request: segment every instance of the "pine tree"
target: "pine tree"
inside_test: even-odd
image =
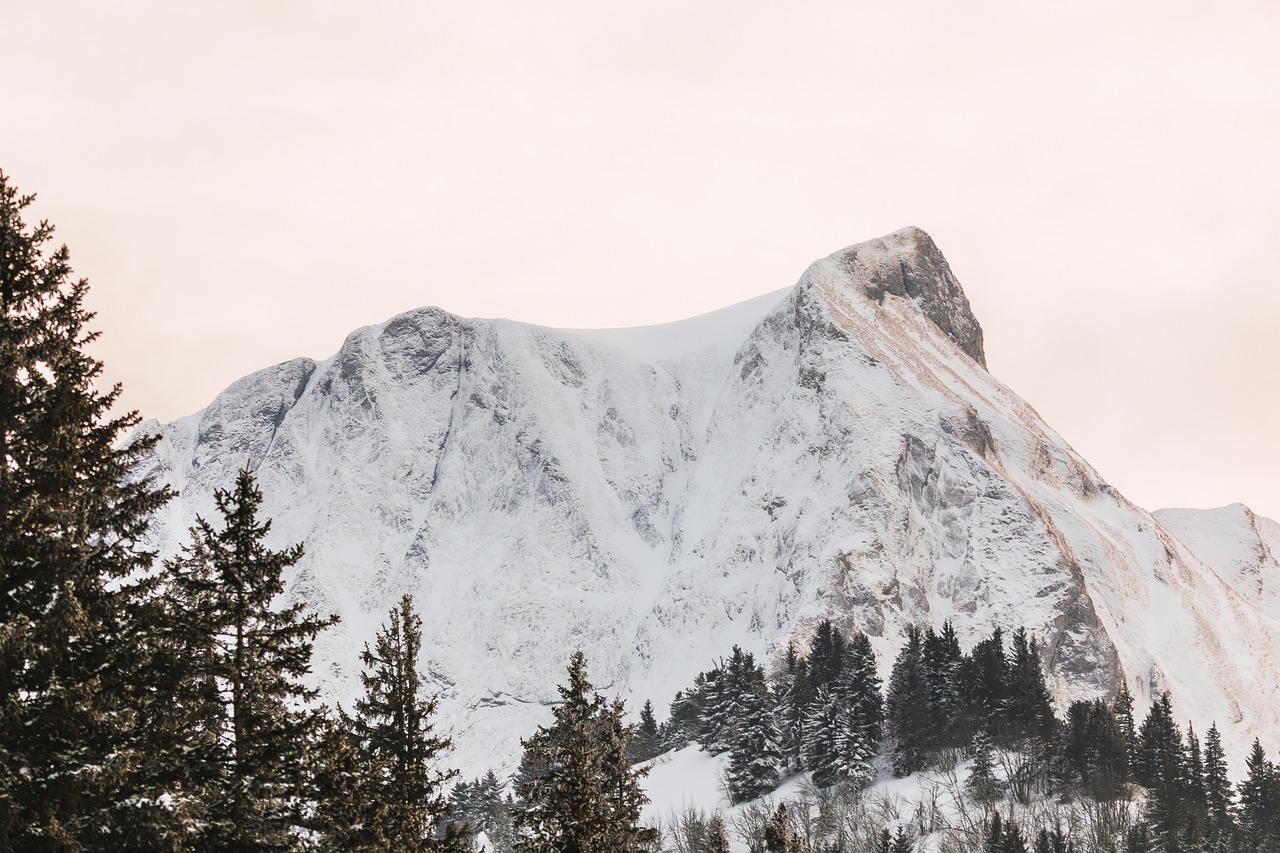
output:
[[[1003,642],[1003,632],[997,627],[990,638],[979,642],[961,664],[965,703],[975,726],[984,727],[995,736],[1003,736],[1003,728],[1008,702],[1008,665]]]
[[[1185,829],[1187,816],[1183,802],[1186,755],[1180,729],[1174,721],[1169,697],[1166,692],[1152,707],[1140,730],[1136,752],[1136,760],[1139,782],[1149,789],[1145,812],[1145,821],[1149,824],[1152,841],[1162,850],[1174,850]]]
[[[839,781],[841,773],[841,731],[845,715],[826,687],[820,689],[805,714],[803,745],[803,766],[812,773],[812,782],[820,788],[830,787]]]
[[[1212,846],[1231,837],[1235,828],[1231,812],[1232,802],[1232,784],[1229,780],[1225,755],[1215,723],[1206,733],[1204,753],[1204,770],[1206,813],[1206,839]]]
[[[808,659],[808,670],[811,689],[817,691],[820,687],[833,685],[839,676],[845,662],[846,643],[839,630],[828,619],[824,619],[818,625],[811,643]]]
[[[155,437],[142,437],[122,446],[119,439],[139,421],[135,413],[112,416],[120,387],[101,392],[95,387],[103,366],[84,351],[98,336],[85,328],[94,315],[84,308],[88,281],[73,279],[67,248],[47,249],[54,229],[44,221],[31,228],[22,218],[34,197],[21,195],[0,172],[0,849],[45,850],[113,849],[125,842],[172,843],[180,813],[158,806],[169,794],[169,769],[155,762],[146,719],[163,703],[141,673],[149,663],[152,580],[141,580],[153,557],[137,547],[150,515],[170,497],[170,491],[130,476],[133,468],[155,443]]]
[[[1184,811],[1184,823],[1183,834],[1184,846],[1193,849],[1199,848],[1205,836],[1208,817],[1207,810],[1207,796],[1204,766],[1199,741],[1195,734],[1193,727],[1189,721],[1187,728],[1186,745],[1186,759],[1182,781],[1182,795]]]
[[[324,711],[309,706],[317,695],[300,681],[309,672],[312,642],[317,633],[337,620],[306,613],[299,603],[277,611],[271,604],[284,591],[282,573],[302,557],[301,545],[275,552],[264,545],[271,523],[257,519],[262,497],[249,471],[240,471],[232,491],[215,490],[214,499],[223,524],[217,528],[199,517],[193,532],[196,542],[166,566],[174,598],[200,598],[203,609],[191,614],[206,639],[201,661],[191,667],[192,690],[216,689],[221,709],[212,720],[201,721],[200,728],[223,727],[215,750],[206,757],[210,766],[202,840],[205,849],[244,851],[294,849],[302,844],[292,829],[301,822],[309,793],[304,771],[308,754],[324,732]]]
[[[610,704],[594,692],[587,677],[585,656],[579,651],[572,654],[568,670],[569,684],[558,688],[562,701],[554,710],[554,723],[548,727],[541,727],[525,741],[524,773],[516,785],[521,804],[517,814],[517,850],[527,853],[631,853],[647,849],[654,839],[655,831],[638,825],[640,809],[646,800],[638,782],[648,769],[629,765],[626,742],[632,729],[622,723],[624,710],[620,702]]]
[[[370,648],[367,644],[361,655],[364,695],[356,701],[352,728],[362,756],[366,778],[364,789],[367,802],[374,810],[365,822],[389,848],[406,853],[444,849],[436,840],[443,832],[448,806],[441,789],[458,773],[435,767],[441,755],[451,747],[450,739],[433,734],[433,721],[438,700],[423,698],[418,666],[421,646],[421,620],[414,610],[411,596],[404,595]]]
[[[895,774],[906,776],[925,768],[933,749],[933,732],[929,706],[928,682],[924,665],[922,637],[918,629],[909,626],[906,644],[895,660],[886,701],[886,718],[893,738],[892,759]]]

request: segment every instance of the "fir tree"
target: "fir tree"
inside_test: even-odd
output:
[[[881,741],[884,718],[884,699],[881,692],[881,682],[878,676],[875,656],[866,633],[857,632],[850,639],[847,650],[845,663],[837,685],[838,694],[850,711],[852,729],[858,730],[873,754]]]
[[[630,853],[647,849],[654,839],[655,831],[639,826],[639,811],[646,800],[638,782],[648,769],[632,767],[627,759],[627,744],[632,728],[622,724],[623,710],[621,703],[610,704],[594,692],[587,678],[585,656],[575,651],[568,667],[569,684],[558,688],[562,701],[554,710],[554,724],[540,728],[525,742],[524,772],[516,787],[521,802],[516,819],[518,837],[515,848],[523,853]]]
[[[783,762],[781,739],[761,686],[747,690],[740,696],[736,714],[737,730],[730,754],[727,783],[731,801],[737,803],[756,798],[776,789],[780,778],[779,769]]]
[[[918,629],[909,626],[906,644],[895,660],[886,701],[886,716],[893,739],[892,756],[894,771],[898,776],[906,776],[925,768],[933,749],[932,722],[929,710],[929,695],[927,677],[924,664],[922,638]]]
[[[639,724],[631,740],[631,762],[636,763],[650,759],[661,752],[659,744],[659,731],[651,701],[646,700],[641,709]]]
[[[839,781],[841,774],[841,731],[846,716],[827,688],[821,688],[805,713],[803,747],[803,766],[812,772],[812,782],[820,788],[829,787]]]
[[[1255,738],[1250,754],[1246,760],[1247,777],[1240,785],[1238,809],[1238,824],[1249,850],[1269,851],[1280,845],[1280,784],[1275,766],[1267,758],[1259,740]]]
[[[174,844],[181,812],[159,806],[172,795],[170,767],[153,759],[157,751],[147,717],[161,713],[164,700],[142,674],[149,664],[152,580],[140,580],[153,556],[136,547],[151,515],[171,494],[129,474],[154,444],[156,437],[142,437],[122,446],[119,439],[139,421],[135,413],[112,415],[120,387],[101,392],[95,387],[103,366],[84,351],[98,336],[85,328],[94,316],[84,308],[88,282],[73,279],[67,248],[48,249],[54,228],[45,222],[30,227],[22,217],[34,197],[21,195],[0,172],[0,849],[43,850],[115,849],[124,843]]]
[[[997,627],[990,638],[980,641],[962,662],[963,688],[966,707],[976,726],[984,726],[994,735],[1001,735],[1007,706],[1008,665],[1003,642],[1003,632]]]
[[[302,558],[301,546],[275,552],[263,545],[271,523],[257,519],[262,497],[249,471],[241,471],[231,492],[215,490],[214,499],[223,524],[217,528],[198,517],[193,533],[197,542],[167,566],[174,597],[197,597],[205,603],[200,611],[189,614],[209,641],[200,664],[192,667],[193,690],[216,688],[222,710],[203,726],[223,726],[216,749],[206,757],[211,763],[201,839],[205,849],[244,851],[293,849],[302,843],[291,830],[303,820],[303,809],[309,794],[304,772],[307,754],[323,733],[323,711],[306,707],[317,695],[300,681],[309,672],[312,641],[319,631],[337,620],[305,613],[301,604],[275,611],[271,604],[283,591],[282,572]]]
[[[1213,846],[1232,837],[1234,824],[1231,812],[1232,802],[1232,784],[1229,780],[1225,755],[1215,723],[1206,733],[1204,753],[1204,769],[1206,816],[1206,840]]]
[[[975,736],[973,744],[973,763],[966,781],[966,788],[975,801],[989,806],[999,799],[1003,790],[1003,785],[995,775],[995,765],[994,752],[989,735],[984,730]]]
[[[436,840],[443,831],[448,808],[442,787],[458,773],[435,767],[441,755],[451,747],[450,739],[433,734],[433,720],[438,700],[424,698],[418,667],[421,645],[421,620],[413,608],[412,597],[406,594],[390,613],[388,622],[377,634],[372,649],[367,644],[361,655],[364,695],[356,700],[352,729],[362,757],[367,781],[363,792],[372,811],[365,822],[392,849],[406,853],[444,849]]]
[[[806,661],[799,656],[794,644],[789,644],[783,662],[783,666],[774,683],[774,692],[777,699],[775,718],[779,729],[786,770],[793,773],[803,767],[803,749],[805,716],[810,694]]]
[[[808,659],[808,672],[811,689],[815,691],[824,686],[832,686],[839,676],[845,662],[846,643],[839,630],[828,619],[824,619],[818,625],[811,643]]]
[[[1038,651],[1033,641],[1028,638],[1025,628],[1019,627],[1014,634],[1012,646],[1013,653],[1008,670],[1008,682],[1004,715],[1008,731],[1016,740],[1032,736],[1048,739],[1053,733],[1056,722]]]
[[[1133,699],[1126,684],[1122,682],[1119,690],[1112,704],[1112,711],[1118,725],[1121,741],[1123,745],[1127,768],[1132,772],[1137,741],[1135,721],[1133,713]]]
[[[936,633],[931,627],[926,630],[924,637],[924,660],[929,692],[929,704],[933,730],[938,733],[937,746],[942,747],[958,747],[967,742],[971,733],[962,725],[957,725],[960,710],[959,677],[962,656],[958,641],[950,622],[945,622],[941,633]]]

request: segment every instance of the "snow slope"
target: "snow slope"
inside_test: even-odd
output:
[[[980,327],[943,256],[924,232],[911,228],[837,252],[811,265],[794,287],[686,322],[633,330],[554,330],[503,320],[468,320],[428,307],[358,330],[325,362],[297,359],[242,378],[201,412],[165,426],[144,424],[163,437],[145,468],[182,493],[161,515],[152,534],[164,553],[177,549],[195,513],[210,514],[212,488],[227,486],[245,463],[258,473],[277,546],[304,541],[307,551],[286,594],[344,619],[317,642],[315,678],[330,699],[346,699],[358,690],[356,653],[403,592],[413,593],[427,625],[422,669],[457,740],[456,760],[468,774],[513,767],[521,738],[545,720],[571,650],[584,649],[596,687],[659,708],[734,643],[768,658],[827,616],[871,635],[885,675],[907,625],[951,619],[965,644],[1001,625],[1025,624],[1041,642],[1061,699],[1110,694],[1123,678],[1141,702],[1158,690],[1171,690],[1178,715],[1203,727],[1216,718],[1236,756],[1254,736],[1280,737],[1280,630],[1272,607],[1205,565],[1214,558],[1120,496],[1019,398],[985,370]]]
[[[1274,618],[1280,621],[1280,566],[1275,555],[1280,554],[1280,524],[1252,512],[1248,507],[1238,503],[1215,509],[1164,509],[1153,512],[1155,518],[1246,600]]]

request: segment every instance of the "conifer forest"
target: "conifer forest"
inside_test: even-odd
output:
[[[588,648],[569,657],[548,724],[524,734],[519,770],[464,779],[451,765],[449,730],[419,672],[432,629],[406,594],[359,651],[362,695],[348,707],[326,704],[309,683],[313,644],[337,619],[298,605],[278,606],[286,575],[308,544],[273,550],[252,463],[212,496],[216,512],[194,524],[179,555],[161,560],[142,545],[150,518],[174,497],[170,488],[134,475],[136,463],[158,439],[130,434],[140,418],[115,412],[120,388],[100,388],[102,365],[87,351],[95,339],[85,280],[74,277],[68,250],[55,244],[51,224],[26,221],[31,201],[0,172],[0,852],[73,853],[80,851],[362,851],[532,853],[898,853],[936,850],[993,853],[1280,851],[1280,770],[1258,740],[1234,779],[1217,724],[1200,733],[1177,718],[1167,693],[1140,713],[1124,688],[1107,700],[1055,702],[1037,644],[1020,625],[1002,625],[965,650],[950,623],[910,628],[883,684],[870,637],[830,619],[818,622],[811,639],[766,662],[734,645],[658,712],[650,702],[633,709],[593,688]],[[693,747],[724,759],[725,810],[644,817],[646,773],[668,753]],[[934,780],[937,808],[898,815],[878,792],[881,782],[915,776]]]

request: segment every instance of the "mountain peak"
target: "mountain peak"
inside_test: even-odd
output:
[[[882,237],[851,246],[833,254],[830,258],[869,297],[882,304],[887,293],[912,300],[927,317],[979,365],[986,367],[982,330],[959,283],[945,258],[930,236],[919,227],[909,226]]]

